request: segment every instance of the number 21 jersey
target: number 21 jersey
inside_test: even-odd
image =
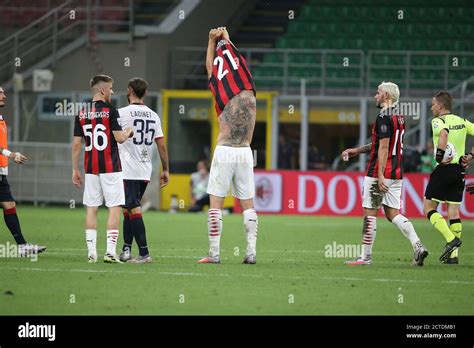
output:
[[[132,127],[134,131],[134,137],[119,145],[120,155],[123,171],[123,178],[126,180],[142,180],[149,181],[152,173],[152,153],[155,140],[163,137],[163,133],[159,116],[147,106],[143,104],[134,103],[119,109],[120,118],[119,120],[122,127],[124,128]]]
[[[209,80],[209,88],[215,96],[215,106],[218,117],[220,115],[229,101],[243,90],[252,90],[256,93],[254,82],[244,56],[240,54],[236,47],[226,40],[224,38],[218,42],[216,49],[216,56],[213,62],[212,74]]]
[[[117,143],[112,132],[122,130],[118,122],[119,114],[117,110],[111,105],[102,101],[96,101],[89,104],[90,108],[84,109],[76,116],[74,130],[74,136],[79,136],[85,139],[84,171],[88,174],[97,174],[119,172],[122,170]]]

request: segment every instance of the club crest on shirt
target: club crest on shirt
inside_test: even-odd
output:
[[[381,126],[381,131],[382,133],[386,133],[388,129],[386,125],[384,124],[382,125]]]
[[[148,162],[149,160],[149,156],[148,151],[144,148],[140,153],[140,158],[142,162]]]

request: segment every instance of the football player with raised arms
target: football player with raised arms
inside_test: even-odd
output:
[[[395,225],[410,242],[414,251],[412,266],[423,266],[425,259],[428,255],[428,251],[421,242],[412,224],[405,216],[400,214],[403,172],[403,138],[405,130],[405,123],[404,116],[397,113],[397,106],[400,94],[398,86],[391,82],[381,82],[374,97],[377,107],[381,109],[373,126],[371,143],[357,148],[346,149],[342,154],[343,161],[363,153],[370,153],[367,169],[367,173],[364,179],[363,190],[363,201],[364,217],[362,243],[362,255],[355,260],[345,262],[349,266],[370,265],[372,261],[372,248],[375,240],[377,229],[377,219],[378,211],[382,205],[386,218]]]
[[[224,200],[231,187],[233,196],[240,200],[240,204],[243,211],[243,221],[247,244],[246,255],[243,262],[249,264],[256,264],[256,247],[258,220],[253,201],[255,193],[253,167],[254,162],[250,145],[252,140],[256,117],[256,91],[252,76],[247,66],[245,59],[230,40],[229,35],[225,27],[210,30],[206,59],[206,65],[209,81],[209,87],[215,98],[215,105],[218,117],[219,133],[212,160],[209,179],[208,190],[210,197],[210,208],[208,212],[208,231],[210,247],[208,256],[200,260],[199,263],[220,263],[220,239],[223,228],[222,211]]]
[[[125,203],[122,171],[117,143],[123,143],[134,134],[131,127],[123,131],[118,122],[119,114],[116,108],[110,104],[113,93],[113,79],[106,75],[96,75],[90,81],[90,86],[93,98],[89,106],[81,110],[75,119],[74,134],[72,148],[72,181],[77,188],[82,186],[82,178],[78,165],[83,137],[85,141],[84,169],[85,175],[83,203],[86,207],[85,233],[88,250],[88,261],[94,264],[97,260],[96,242],[97,238],[97,215],[98,207],[102,205],[104,200],[108,209],[107,232],[107,249],[104,258],[105,263],[121,263],[116,254],[116,247],[119,231],[119,225],[121,208]]]
[[[129,80],[127,88],[127,97],[129,105],[119,109],[120,123],[123,128],[131,127],[134,131],[134,136],[118,146],[122,164],[125,194],[125,203],[123,211],[124,218],[123,225],[123,233],[124,243],[120,257],[121,262],[140,263],[148,263],[152,262],[148,249],[145,226],[142,217],[141,200],[152,175],[152,155],[153,145],[156,144],[162,165],[162,171],[160,177],[161,189],[169,183],[169,173],[168,154],[159,117],[154,111],[144,104],[148,84],[144,79],[136,77]],[[139,255],[133,259],[131,254],[133,238],[139,247]]]

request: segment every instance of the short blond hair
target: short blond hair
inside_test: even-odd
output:
[[[397,102],[399,101],[400,93],[398,85],[392,82],[388,82],[384,81],[377,87],[384,92],[388,93],[389,96],[392,101],[393,102]]]
[[[99,75],[95,75],[90,81],[90,88],[92,88],[94,87],[101,82],[112,83],[114,82],[113,78],[107,75],[101,74]]]

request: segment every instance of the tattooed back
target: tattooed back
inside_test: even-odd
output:
[[[219,117],[219,130],[218,145],[237,147],[243,147],[250,146],[252,140],[256,117],[256,99],[253,91],[249,90],[243,90],[229,101]]]

